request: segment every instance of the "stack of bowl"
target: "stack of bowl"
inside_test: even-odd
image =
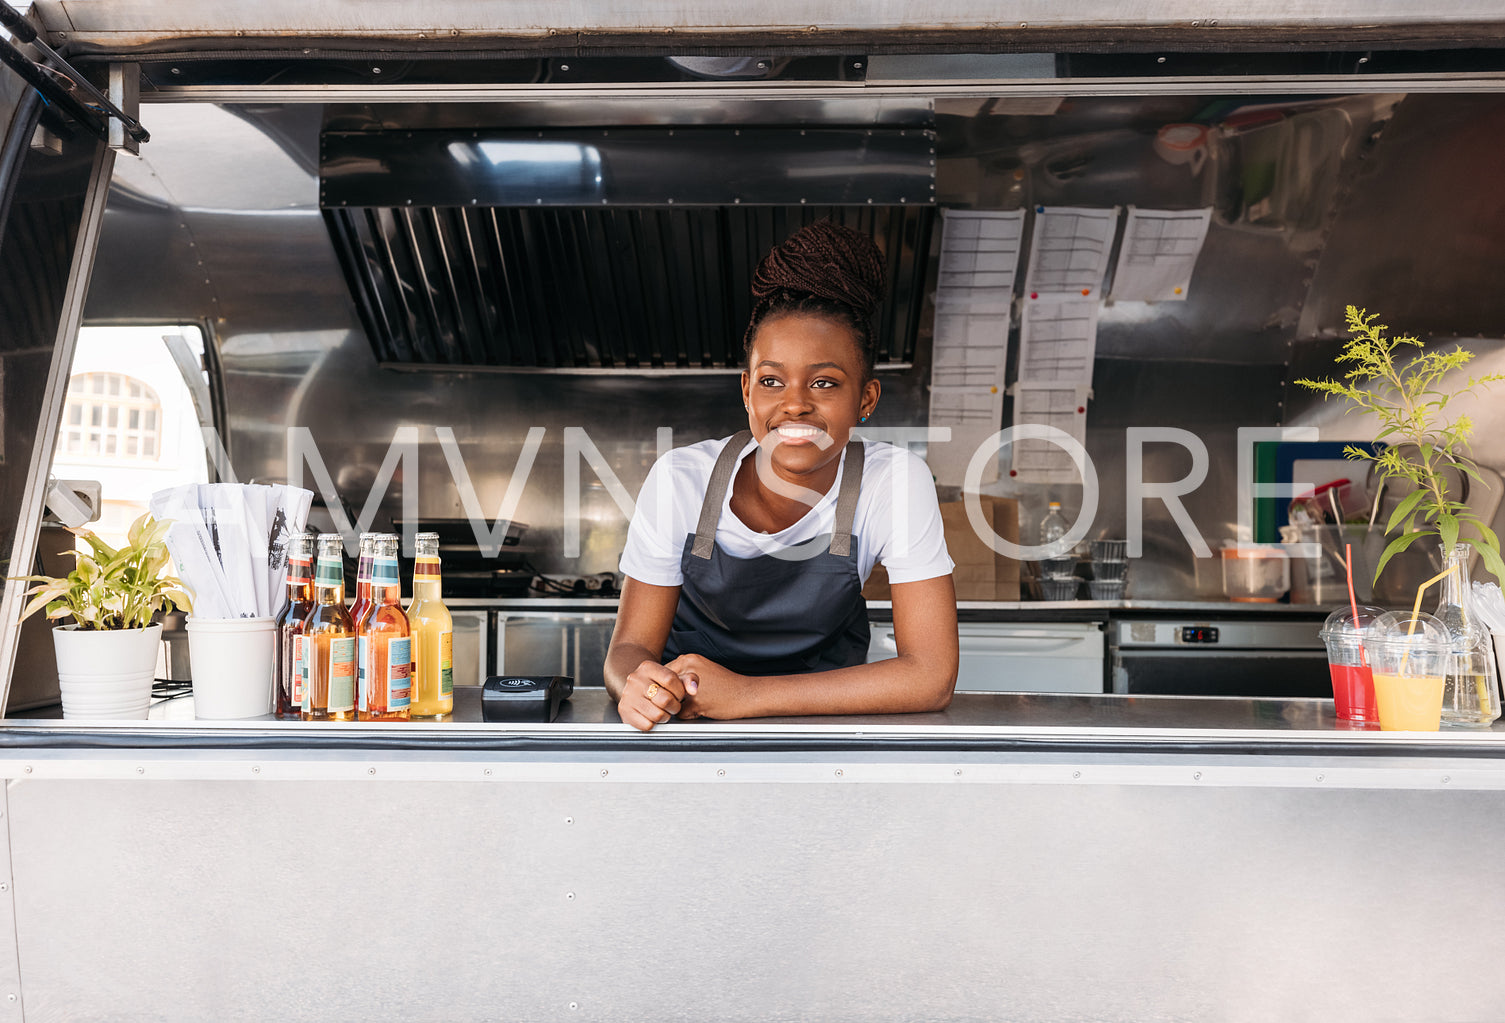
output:
[[[1089,586],[1093,600],[1108,601],[1124,599],[1127,580],[1127,540],[1105,539],[1092,541],[1092,579]]]

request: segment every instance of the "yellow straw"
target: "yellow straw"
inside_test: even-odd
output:
[[[1408,639],[1413,636],[1425,590],[1446,577],[1455,573],[1458,566],[1454,565],[1421,584],[1418,588],[1412,615],[1408,624]],[[1399,672],[1404,675],[1408,662],[1410,646],[1408,642]]]

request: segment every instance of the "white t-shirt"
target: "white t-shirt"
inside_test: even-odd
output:
[[[865,582],[876,562],[885,565],[892,583],[912,582],[951,574],[954,564],[947,553],[936,494],[928,465],[916,455],[888,443],[865,441],[863,477],[854,519],[859,575]],[[715,462],[731,438],[724,438],[672,450],[654,464],[639,494],[619,567],[624,574],[650,585],[677,586],[682,584],[681,562],[687,536],[694,534]],[[765,534],[750,529],[730,509],[732,486],[728,485],[716,531],[716,543],[727,556],[750,558],[779,551],[833,531],[840,476],[828,492],[797,522],[779,533]],[[747,443],[742,459],[757,448],[756,440]]]

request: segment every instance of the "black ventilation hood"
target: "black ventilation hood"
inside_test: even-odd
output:
[[[326,132],[321,139],[320,192],[326,223],[377,360],[394,368],[611,371],[731,369],[740,366],[740,338],[750,310],[747,283],[760,256],[799,227],[824,216],[870,234],[885,253],[889,270],[888,294],[878,326],[879,365],[899,367],[912,361],[933,223],[933,133],[917,128],[703,128],[550,131],[413,131]]]

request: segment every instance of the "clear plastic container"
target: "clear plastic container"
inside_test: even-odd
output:
[[[1059,502],[1051,500],[1048,504],[1048,511],[1041,521],[1039,528],[1039,543],[1044,547],[1055,543],[1062,539],[1067,530],[1067,524]]]
[[[1345,558],[1347,551],[1352,550],[1355,599],[1361,602],[1371,601],[1373,594],[1372,582],[1376,566],[1373,556],[1377,551],[1375,545],[1367,540],[1361,527],[1303,524],[1292,527],[1293,544],[1316,545],[1320,550],[1319,556],[1311,558],[1300,556],[1293,550],[1287,550],[1291,555],[1291,603],[1333,606],[1349,603]]]
[[[1276,602],[1290,589],[1290,562],[1287,553],[1279,547],[1255,546],[1228,546],[1221,550],[1224,592],[1229,599],[1236,602]]]
[[[1391,611],[1381,615],[1365,631],[1363,646],[1372,670],[1380,728],[1385,730],[1436,731],[1440,728],[1445,681],[1451,653],[1452,634],[1440,620],[1426,613],[1416,613],[1414,620],[1410,612]]]
[[[1336,716],[1342,721],[1378,723],[1372,671],[1363,649],[1363,640],[1367,631],[1379,617],[1387,613],[1383,608],[1366,605],[1357,606],[1357,618],[1348,604],[1329,615],[1319,633],[1326,646],[1334,696]]]

